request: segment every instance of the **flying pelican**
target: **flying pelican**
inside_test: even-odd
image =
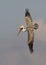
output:
[[[37,30],[39,26],[37,23],[33,24],[32,18],[28,9],[26,9],[25,15],[26,27],[22,26],[24,25],[20,26],[18,34],[19,35],[21,31],[26,32],[27,30],[28,34],[28,46],[31,53],[33,52],[33,48],[34,36],[34,29]]]

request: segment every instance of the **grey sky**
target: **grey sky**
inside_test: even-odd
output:
[[[46,65],[46,30],[45,32],[46,28],[45,30],[46,24],[46,13],[45,15],[46,11],[46,0],[0,0],[0,65]],[[17,38],[18,27],[21,25],[25,25],[24,15],[25,11],[25,8],[28,8],[32,16],[34,22],[35,19],[37,23],[38,22],[39,22],[38,20],[40,19],[40,23],[41,26],[39,30],[40,30],[38,33],[38,31],[35,33],[36,37],[35,35],[34,48],[34,53],[32,54],[30,54],[27,44],[27,33],[26,32],[24,33],[20,33],[22,34],[18,37]],[[41,21],[42,18],[43,21]],[[44,27],[43,25],[44,23]]]

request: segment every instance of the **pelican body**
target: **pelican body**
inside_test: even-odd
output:
[[[29,49],[31,53],[33,52],[33,48],[34,36],[34,32],[33,25],[32,18],[28,10],[28,8],[25,13],[25,22],[26,20],[27,27],[31,27],[27,30],[28,34],[28,43]]]
[[[37,30],[38,28],[38,24],[36,22],[33,26],[33,23],[32,18],[28,9],[26,9],[25,16],[26,27],[22,26],[20,26],[19,34],[22,30],[23,32],[26,31],[28,32],[28,46],[31,53],[33,52],[33,48],[34,36],[34,29]]]

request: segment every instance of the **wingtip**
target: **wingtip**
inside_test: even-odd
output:
[[[29,16],[30,17],[31,16],[28,8],[26,8],[25,11],[25,16]]]

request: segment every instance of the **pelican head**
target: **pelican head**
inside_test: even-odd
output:
[[[23,33],[24,32],[26,31],[26,27],[25,29],[23,25],[19,27],[19,29],[18,36],[22,30]]]

